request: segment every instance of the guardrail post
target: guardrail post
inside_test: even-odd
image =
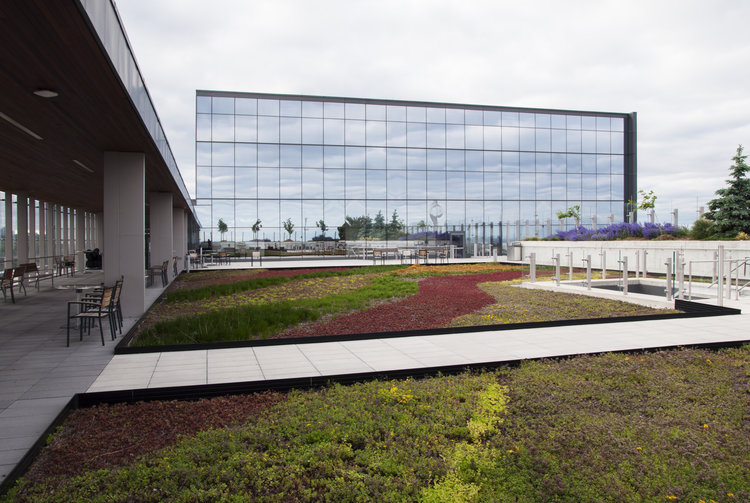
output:
[[[723,245],[718,245],[717,272],[717,306],[723,306],[723,289],[724,267],[724,249]]]
[[[555,274],[556,286],[560,286],[560,254],[558,253],[552,258],[555,262]]]
[[[529,256],[530,262],[530,282],[533,283],[536,281],[536,253],[532,252]]]
[[[568,250],[568,263],[569,281],[572,281],[573,277],[573,259],[572,250]]]
[[[600,253],[601,257],[601,261],[602,279],[606,279],[606,250],[602,250]]]
[[[666,300],[671,302],[672,298],[672,276],[671,278],[672,270],[672,257],[668,257],[665,263],[666,267]]]
[[[623,294],[626,295],[628,294],[628,274],[629,276],[628,267],[628,257],[624,256],[622,260],[623,272]]]
[[[587,290],[591,290],[591,255],[587,255],[585,259],[582,261],[586,263],[586,278]]]

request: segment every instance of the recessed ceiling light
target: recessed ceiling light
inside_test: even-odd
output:
[[[87,166],[81,162],[75,159],[73,159],[72,162],[76,164],[83,169],[90,173],[94,173],[94,170]]]
[[[34,138],[38,140],[43,140],[43,138],[28,128],[24,126],[7,115],[1,112],[0,113],[0,117],[16,127],[17,128]]]
[[[48,89],[38,89],[34,91],[35,96],[36,95],[45,98],[53,98],[58,96],[58,92]]]

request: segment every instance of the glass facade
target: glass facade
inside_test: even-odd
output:
[[[624,217],[624,202],[633,198],[635,187],[635,114],[581,112],[357,99],[198,91],[196,98],[196,207],[202,227],[202,239],[219,239],[218,219],[229,226],[224,238],[235,242],[255,239],[251,228],[258,219],[263,224],[257,239],[304,241],[322,233],[316,224],[322,220],[329,229],[325,235],[336,238],[396,239],[407,233],[424,229],[444,231],[486,228],[475,235],[478,242],[498,239],[498,231],[489,232],[486,227],[502,225],[514,240],[526,220],[543,227],[557,224],[556,212],[579,204],[584,221],[593,217],[602,223],[613,217],[620,222]],[[358,234],[340,235],[346,221],[358,229]],[[293,224],[292,234],[283,227],[285,222]]]

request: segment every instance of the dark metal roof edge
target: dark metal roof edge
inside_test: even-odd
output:
[[[293,100],[318,101],[332,101],[344,103],[409,106],[433,107],[461,109],[502,111],[537,113],[548,113],[558,115],[574,114],[588,116],[602,116],[627,118],[634,112],[614,112],[559,109],[472,104],[403,100],[325,96],[269,93],[245,92],[206,90],[196,90],[196,96],[247,98]]]

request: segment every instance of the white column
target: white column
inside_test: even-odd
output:
[[[76,240],[75,244],[76,252],[76,264],[79,271],[85,271],[85,231],[86,227],[85,222],[85,211],[79,208],[76,211]]]
[[[187,252],[187,221],[185,211],[176,207],[173,211],[173,255],[178,257],[178,271],[185,267],[182,260]]]
[[[55,236],[57,232],[57,225],[55,219],[54,205],[51,203],[47,203],[45,224],[46,226],[46,230],[45,235],[47,243],[46,251],[47,259],[45,259],[45,266],[48,268],[54,268],[54,256],[56,255],[55,240]]]
[[[95,215],[95,220],[94,243],[94,247],[100,249],[100,253],[103,253],[104,240],[103,235],[103,213],[98,211]]]
[[[30,197],[29,200],[28,224],[29,248],[28,256],[30,260],[26,262],[35,262],[38,255],[36,244],[37,243],[36,232],[36,203],[35,199]]]
[[[45,202],[39,199],[39,217],[38,221],[39,235],[38,267],[43,270],[47,268],[47,259],[45,258],[48,254],[46,251],[46,247],[47,221],[45,209]]]
[[[173,212],[172,205],[173,197],[171,193],[153,192],[149,194],[150,247],[150,265],[161,265],[164,260],[171,260],[173,256]]]
[[[111,285],[123,275],[124,279],[121,301],[124,317],[138,317],[145,311],[145,155],[141,153],[105,152],[103,157],[104,177],[103,245],[102,250],[104,280],[106,285]]]
[[[62,232],[61,236],[62,240],[61,247],[61,255],[67,256],[70,255],[69,242],[69,229],[68,208],[60,205],[60,211],[62,222]]]
[[[61,218],[62,208],[61,206],[57,204],[53,206],[53,216],[55,232],[54,235],[54,255],[58,257],[62,256],[64,252],[61,239],[62,233],[62,222]]]
[[[5,231],[5,261],[4,268],[9,268],[13,267],[13,216],[12,193],[6,190],[5,195]]]
[[[17,196],[17,256],[18,264],[23,264],[28,262],[29,249],[28,242],[28,195],[21,191]]]

